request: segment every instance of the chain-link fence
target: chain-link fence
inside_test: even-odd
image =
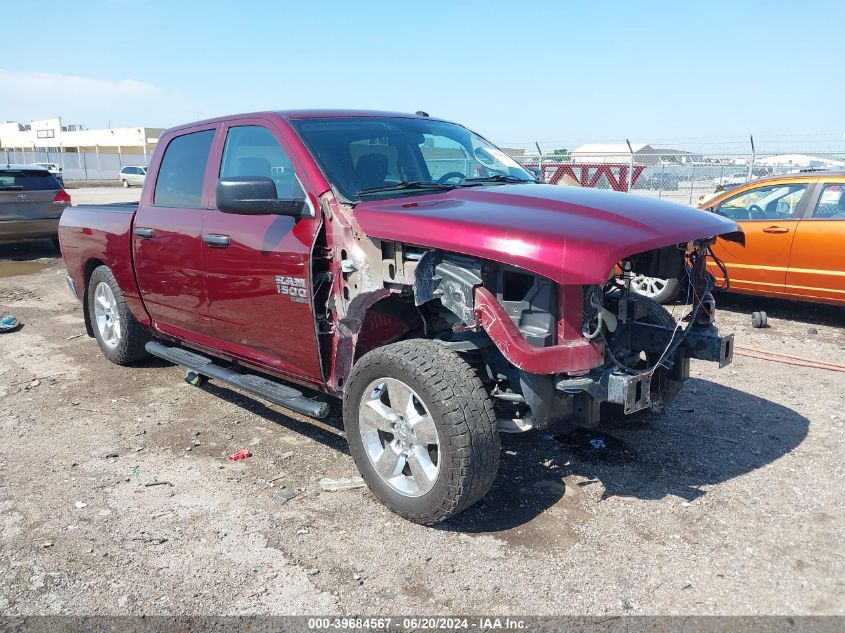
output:
[[[551,184],[572,185],[636,193],[688,204],[695,204],[719,191],[732,188],[758,178],[770,175],[780,175],[810,170],[845,170],[845,156],[828,153],[802,153],[800,154],[756,155],[750,153],[714,156],[666,153],[638,155],[606,154],[581,154],[563,159],[558,155],[513,156],[523,165],[542,175],[544,181]]]
[[[734,187],[759,177],[791,173],[809,169],[845,170],[845,156],[826,152],[808,152],[804,150],[800,153],[782,153],[775,155],[734,154],[713,156],[692,153],[606,154],[580,154],[562,158],[559,154],[513,156],[517,161],[543,177],[544,181],[551,184],[572,185],[634,193],[690,204],[694,204],[720,190]],[[64,180],[118,180],[121,167],[146,165],[151,157],[142,153],[64,152],[42,150],[26,151],[0,148],[0,161],[16,164],[51,163],[61,167]],[[469,174],[476,162],[469,159],[445,158],[427,160],[432,170],[431,177],[437,179],[449,173]]]
[[[63,180],[118,180],[121,168],[127,166],[145,166],[150,156],[139,153],[67,152],[62,152],[42,150],[16,150],[0,148],[0,159],[5,163],[19,164],[50,163],[54,164],[62,169]]]

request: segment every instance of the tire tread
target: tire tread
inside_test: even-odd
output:
[[[87,290],[87,307],[94,329],[96,339],[105,356],[112,362],[119,365],[128,365],[149,357],[144,345],[151,339],[146,330],[137,322],[125,301],[124,296],[110,268],[104,265],[95,268],[89,279]],[[93,291],[99,282],[106,282],[110,287],[115,297],[120,315],[122,325],[124,325],[124,334],[116,348],[110,349],[101,341],[96,327],[93,309]]]
[[[452,463],[447,469],[441,461],[441,472],[450,475],[445,494],[436,507],[423,514],[410,513],[382,499],[392,511],[407,519],[427,525],[442,521],[462,511],[480,500],[492,487],[499,465],[500,442],[492,401],[475,371],[463,358],[432,340],[415,339],[398,342],[369,352],[356,363],[348,384],[354,386],[357,376],[374,365],[395,364],[418,382],[428,394],[441,394],[436,403],[429,403],[443,419],[448,429]],[[344,418],[355,414],[354,405],[345,398],[344,405]],[[449,456],[441,444],[440,458],[445,460]]]

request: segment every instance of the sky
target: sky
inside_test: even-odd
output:
[[[0,72],[0,120],[24,121],[61,116],[64,123],[81,123],[91,127],[164,127],[224,114],[286,108],[358,108],[413,112],[418,110],[463,123],[503,147],[531,147],[537,141],[545,151],[590,142],[630,142],[682,148],[749,150],[748,138],[780,150],[845,152],[845,68],[842,49],[845,6],[844,0],[693,1],[607,0],[603,2],[466,0],[413,2],[245,0],[221,2],[190,0],[50,0],[38,3],[41,19],[27,18],[4,30]]]

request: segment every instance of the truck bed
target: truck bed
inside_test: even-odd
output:
[[[127,202],[92,205],[80,205],[67,208],[62,215],[59,225],[59,237],[61,249],[74,290],[84,302],[88,277],[99,264],[108,264],[124,293],[126,301],[133,313],[139,316],[145,316],[146,312],[142,304],[133,272],[131,234],[134,215],[138,207],[138,202]]]

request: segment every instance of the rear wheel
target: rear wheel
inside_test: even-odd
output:
[[[106,266],[99,266],[93,272],[87,285],[87,309],[96,339],[104,355],[111,361],[120,365],[126,365],[148,357],[144,344],[150,339],[148,334],[137,322],[126,304],[123,294],[110,269]]]
[[[129,186],[129,185],[128,181],[124,179],[123,181],[122,179],[122,185],[124,188],[128,188]]]
[[[407,519],[424,524],[433,524],[455,515],[481,499],[491,488],[498,468],[500,444],[492,402],[475,372],[461,357],[433,341],[408,340],[370,351],[355,364],[344,397],[344,422],[350,451],[361,474],[371,490],[388,508]]]

